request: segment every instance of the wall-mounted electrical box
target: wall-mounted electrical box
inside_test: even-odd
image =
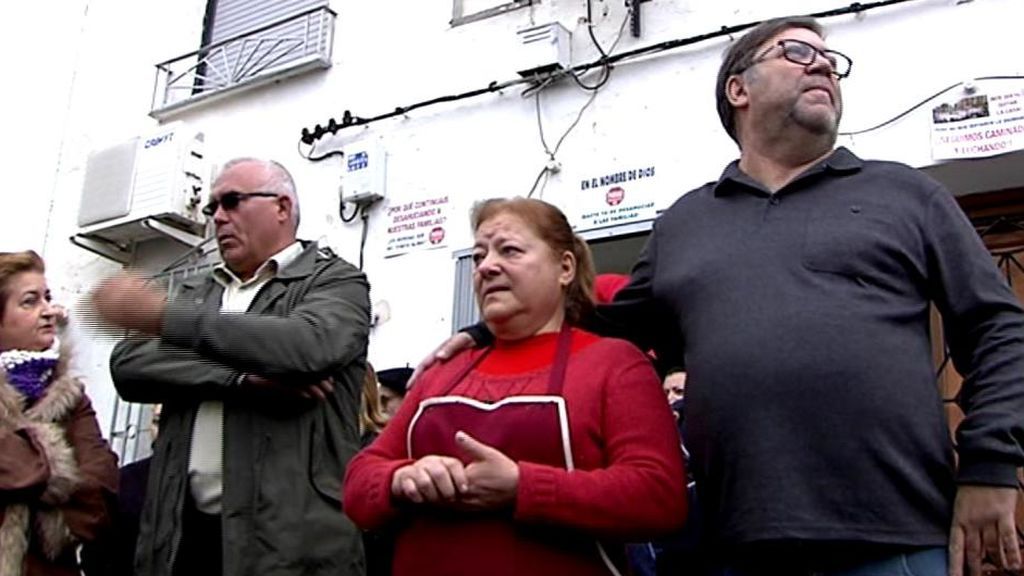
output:
[[[374,203],[386,196],[386,152],[378,141],[371,142],[360,142],[349,145],[344,148],[344,162],[345,168],[341,185],[341,201],[358,205]]]
[[[567,69],[571,66],[571,33],[559,23],[551,22],[522,29],[516,32],[520,45],[518,49],[516,60],[516,70],[521,76],[526,77]]]

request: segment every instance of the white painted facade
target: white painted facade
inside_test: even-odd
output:
[[[573,62],[590,62],[598,56],[586,32],[584,0],[549,0],[480,21],[451,28],[452,0],[358,2],[335,0],[330,6],[336,13],[332,67],[238,93],[173,116],[206,133],[206,155],[217,164],[239,155],[275,158],[289,167],[297,180],[302,211],[300,237],[323,240],[349,261],[358,262],[361,226],[339,221],[338,190],[343,165],[338,157],[314,164],[296,152],[301,129],[342,117],[343,110],[366,118],[435,97],[479,88],[516,77],[517,28],[556,20],[572,32]],[[548,159],[539,140],[534,97],[520,97],[522,86],[461,101],[419,109],[401,117],[346,129],[317,143],[318,154],[360,139],[377,139],[388,153],[388,199],[371,209],[364,259],[374,302],[387,301],[391,318],[374,328],[369,359],[379,368],[415,363],[451,332],[455,252],[471,245],[468,216],[472,202],[486,197],[525,194]],[[88,152],[122,141],[157,124],[149,115],[155,64],[198,49],[206,0],[81,0],[61,47],[64,66],[55,67],[68,106],[47,101],[45,111],[27,96],[28,118],[60,119],[53,129],[59,144],[39,157],[37,180],[46,183],[28,219],[3,211],[3,249],[33,247],[45,253],[53,291],[73,306],[97,280],[120,267],[71,244]],[[540,196],[570,211],[585,176],[639,163],[657,166],[656,206],[662,209],[686,191],[715,178],[738,151],[719,125],[714,99],[714,79],[727,38],[718,38],[619,64],[556,154],[562,171],[550,177]],[[918,0],[864,13],[824,19],[831,47],[853,57],[853,74],[842,84],[846,109],[840,129],[852,131],[887,120],[946,86],[982,76],[1024,76],[1024,37],[1018,30],[1024,16],[1022,0]],[[841,3],[806,0],[763,2],[695,0],[652,0],[642,4],[643,36],[634,39],[626,29],[616,52],[776,16],[844,7]],[[387,202],[430,195],[444,191],[452,204],[447,248],[384,258]],[[863,157],[897,160],[921,167],[932,165],[929,146],[930,104],[887,128],[841,141]],[[105,360],[114,337],[86,331],[79,339],[83,368],[104,429],[110,421],[114,395]],[[565,79],[541,95],[543,127],[552,147],[589,96]],[[594,0],[595,34],[605,47],[610,46],[627,11],[621,0]],[[965,181],[994,179],[974,191],[1022,184],[1022,170],[964,162]],[[184,250],[171,243],[143,248],[137,264],[152,271]],[[7,153],[8,160],[26,157],[19,144]]]

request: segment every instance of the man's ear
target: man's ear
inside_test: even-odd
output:
[[[741,108],[746,106],[749,101],[749,95],[747,91],[746,82],[742,74],[734,74],[727,79],[725,91],[728,101],[733,108]]]
[[[285,194],[278,197],[279,203],[279,219],[282,221],[291,221],[291,216],[295,208],[291,198]]]

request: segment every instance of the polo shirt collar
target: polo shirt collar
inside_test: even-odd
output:
[[[838,147],[827,158],[812,166],[791,182],[788,186],[809,176],[825,172],[840,174],[855,172],[861,169],[864,161],[845,147]],[[713,189],[715,196],[731,193],[739,188],[750,188],[767,194],[763,186],[742,171],[739,167],[739,159],[730,163],[725,169]]]

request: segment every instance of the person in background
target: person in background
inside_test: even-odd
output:
[[[152,459],[151,455],[120,467],[116,510],[113,516],[113,528],[106,537],[93,542],[84,544],[81,551],[82,569],[85,576],[131,576],[135,574],[134,561],[142,510],[145,502],[149,475]],[[158,435],[161,407],[158,403],[152,407],[149,431],[149,436],[154,442]]]
[[[668,402],[677,420],[677,425],[678,426],[681,436],[685,420],[684,416],[686,373],[682,368],[677,367],[673,367],[668,370],[663,382],[662,387]]]
[[[371,363],[367,362],[364,378],[360,408],[360,427],[361,447],[365,448],[377,438],[387,422],[387,417],[382,413],[380,405],[381,395],[379,391],[380,385],[377,378],[377,374]]]
[[[493,346],[464,353],[427,371],[377,441],[353,460],[345,477],[344,498],[348,514],[364,529],[397,526],[394,575],[604,575],[624,570],[624,542],[669,532],[684,522],[686,507],[683,463],[670,415],[660,391],[659,381],[645,354],[624,341],[600,338],[573,326],[592,305],[593,268],[589,250],[556,207],[538,200],[518,198],[488,200],[476,206],[471,220],[475,236],[473,283],[482,318],[497,336]]]
[[[612,302],[616,293],[623,288],[629,283],[629,275],[616,273],[602,273],[595,276],[594,287],[594,299],[597,304],[606,304]]]
[[[657,567],[657,558],[660,551],[658,542],[628,542],[626,546],[626,555],[630,570],[633,576],[655,576]],[[629,275],[617,273],[602,273],[596,275],[594,281],[594,302],[599,305],[613,302],[616,293],[629,283]],[[653,353],[649,352],[648,356],[654,360]],[[691,510],[688,510],[688,518],[692,517]]]
[[[78,546],[102,537],[110,525],[117,488],[117,458],[101,435],[94,411],[80,381],[69,373],[70,353],[57,339],[57,315],[46,281],[44,261],[33,251],[0,253],[0,576],[70,576],[79,574]]]
[[[689,511],[687,523],[679,532],[654,543],[656,554],[656,573],[660,575],[684,574],[688,576],[721,576],[724,572],[716,563],[711,553],[711,547],[702,525],[702,509],[692,474],[688,473],[687,484]],[[685,436],[685,399],[686,371],[677,366],[668,369],[662,386],[668,403],[676,419],[680,445],[686,460],[689,464],[689,453],[686,447]]]
[[[382,411],[386,419],[393,418],[403,403],[407,390],[407,384],[413,371],[410,367],[385,369],[378,373],[380,401]]]
[[[216,575],[237,576],[361,576],[365,571],[361,534],[342,511],[341,482],[347,462],[359,448],[359,411],[370,319],[367,279],[361,271],[315,243],[298,241],[299,209],[294,180],[282,164],[264,159],[242,158],[227,162],[214,181],[205,213],[212,218],[223,263],[207,274],[187,280],[172,303],[163,292],[134,275],[120,275],[99,283],[91,295],[97,311],[107,323],[135,331],[111,353],[111,375],[119,394],[130,402],[163,403],[161,431],[156,443],[136,556],[136,572],[144,576]]]
[[[685,398],[686,372],[682,368],[674,367],[669,369],[663,383],[663,390],[666,395],[669,404],[674,405]]]
[[[376,373],[371,363],[367,362],[360,413],[361,446],[366,449],[379,435],[387,423],[387,418],[381,413],[379,404],[380,400],[379,385]],[[362,534],[364,550],[366,559],[366,576],[391,576],[391,561],[394,551],[394,535],[392,530],[383,529],[371,531],[365,529]]]

